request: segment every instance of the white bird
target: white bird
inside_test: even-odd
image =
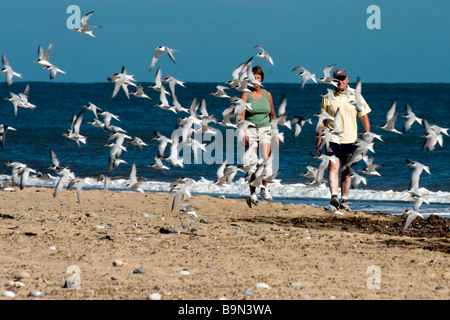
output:
[[[179,134],[178,130],[174,130],[172,134],[171,139],[172,142],[170,148],[170,153],[168,157],[162,158],[162,159],[167,161],[172,165],[170,166],[174,167],[178,166],[182,168],[184,167],[184,159],[180,157],[179,156],[179,148],[178,150],[179,142]]]
[[[128,163],[124,160],[119,158],[116,158],[111,161],[110,160],[109,172],[113,171],[114,170],[120,166],[120,164],[123,164]]]
[[[245,63],[241,63],[238,67],[233,70],[232,75],[232,80],[231,80],[224,83],[227,84],[232,88],[237,88],[241,86],[241,74],[242,74]]]
[[[419,188],[419,183],[420,177],[424,169],[428,174],[431,174],[430,171],[429,167],[419,162],[408,159],[406,159],[407,163],[407,166],[411,166],[414,169],[411,176],[410,185],[408,191],[412,191],[417,193]]]
[[[142,98],[151,99],[148,95],[144,93],[143,88],[141,84],[139,84],[134,92],[130,92],[130,94],[131,94],[138,98]]]
[[[111,82],[109,83],[114,83],[114,89],[111,98],[114,98],[120,89],[121,87],[129,100],[129,96],[128,85],[137,86],[133,81],[135,81],[133,77],[133,75],[129,75],[127,74],[127,70],[123,65],[121,72],[122,73],[116,73],[114,74],[110,77],[107,79]]]
[[[172,143],[173,142],[172,139],[165,136],[158,132],[159,131],[154,130],[154,138],[152,138],[152,140],[156,140],[159,142],[158,149],[158,158],[163,158],[166,147],[168,143]]]
[[[155,169],[163,170],[167,170],[171,169],[163,164],[161,159],[157,156],[153,159],[155,159],[155,163],[149,165],[147,166]]]
[[[81,203],[82,195],[83,186],[85,182],[85,179],[82,179],[78,178],[74,181],[76,184],[77,198],[77,202],[80,203]]]
[[[165,52],[169,55],[170,59],[175,63],[176,61],[173,53],[178,50],[174,50],[166,46],[160,46],[155,49],[156,51],[153,56],[149,70],[150,72],[162,54]]]
[[[327,87],[327,92],[328,93],[319,95],[324,98],[326,98],[331,101],[332,100],[337,100],[337,98],[336,98],[333,90],[328,88]]]
[[[55,152],[51,149],[49,153],[50,153],[50,157],[52,162],[52,166],[48,167],[48,169],[50,169],[56,172],[57,172],[62,169],[60,162]]]
[[[105,131],[107,131],[107,130],[104,123],[101,121],[97,119],[93,119],[90,121],[86,123],[89,124],[95,127],[97,127],[101,128]]]
[[[127,142],[133,145],[138,146],[142,151],[142,148],[148,146],[148,144],[146,143],[140,138],[136,136],[131,140]]]
[[[382,165],[380,164],[375,164],[373,163],[374,157],[363,156],[363,160],[364,160],[367,166],[368,167],[358,170],[364,174],[369,175],[374,175],[381,176],[381,174],[375,169],[382,167]]]
[[[6,98],[3,99],[11,102],[12,105],[13,103],[15,117],[17,117],[18,109],[19,105],[21,101],[21,100],[20,96],[11,92],[10,91],[10,95]]]
[[[171,106],[167,99],[166,95],[168,94],[163,84],[160,89],[160,103],[155,105],[155,107],[158,107],[164,110],[173,111],[171,112],[177,113],[177,111],[174,106]]]
[[[108,177],[103,174],[100,174],[97,179],[98,182],[103,182],[104,184],[104,190],[107,190],[113,183],[112,179]]]
[[[84,109],[83,109],[77,114],[73,115],[71,128],[65,133],[62,135],[69,139],[76,141],[76,142],[80,148],[81,147],[80,142],[84,144],[86,144],[86,137],[80,134],[80,128],[83,116]]]
[[[326,169],[328,166],[330,160],[334,163],[336,162],[335,158],[337,158],[333,155],[334,156],[322,155],[318,155],[311,153],[310,153],[313,157],[318,159],[322,161],[321,162],[318,167],[316,174],[313,181],[311,182],[306,183],[307,185],[314,186],[320,186],[324,181],[325,183],[324,174]]]
[[[302,84],[301,88],[303,89],[307,81],[310,80],[314,81],[316,84],[317,82],[315,74],[313,74],[305,68],[302,66],[298,66],[294,68],[293,69],[292,71],[302,70],[303,72],[298,73],[297,75],[302,76]]]
[[[396,129],[395,128],[395,123],[397,119],[398,115],[398,112],[396,112],[396,101],[394,101],[391,106],[386,116],[386,121],[385,125],[379,126],[378,127],[378,128],[391,132],[401,134],[403,134]]]
[[[422,146],[422,151],[425,150],[432,151],[434,150],[437,143],[441,146],[443,146],[443,137],[441,133],[443,131],[436,129],[437,126],[430,125],[426,119],[422,119],[424,120],[422,122],[425,129],[425,133],[420,137],[427,139],[426,140]],[[443,128],[438,128],[441,129]],[[446,130],[448,129],[443,129]]]
[[[106,111],[102,111],[98,114],[102,116],[103,116],[103,123],[105,127],[106,131],[107,129],[108,131],[111,126],[111,120],[114,119],[118,121],[121,121],[117,115],[111,113],[111,112]]]
[[[207,151],[206,149],[206,145],[205,143],[201,143],[199,140],[195,139],[191,139],[190,143],[187,145],[190,145],[194,155],[194,162],[195,164],[199,163],[198,160],[198,150]]]
[[[33,104],[31,104],[28,100],[30,87],[27,83],[27,85],[23,93],[19,93],[20,100],[19,107],[22,107],[30,109],[34,109],[37,107]]]
[[[91,16],[94,12],[93,10],[82,17],[80,23],[81,21],[81,27],[72,29],[74,31],[94,37],[95,37],[92,30],[89,30],[90,28],[95,27],[100,27],[102,26],[92,24],[88,24],[87,21]]]
[[[368,143],[372,143],[375,138],[383,142],[385,142],[384,141],[381,136],[381,135],[376,134],[372,132],[368,131],[368,132],[359,133],[363,136],[363,140]]]
[[[30,173],[35,173],[36,175],[36,170],[33,169],[27,166],[28,167],[23,168],[21,177],[20,186],[20,190],[24,189],[26,187]]]
[[[183,214],[187,214],[192,215],[198,218],[197,212],[198,208],[192,205],[191,206],[187,200],[186,200],[182,202],[183,209],[181,209],[179,213]]]
[[[437,135],[441,134],[441,133],[446,135],[449,136],[448,131],[449,130],[448,128],[444,128],[436,125],[435,124],[431,124],[430,123],[429,128],[436,132]]]
[[[170,191],[175,190],[176,190],[172,203],[171,210],[172,211],[174,210],[180,201],[184,201],[187,198],[191,198],[192,195],[191,192],[192,187],[195,182],[193,179],[189,178],[178,178],[175,182],[170,185]]]
[[[291,124],[294,124],[294,136],[295,138],[299,136],[302,130],[303,126],[307,123],[311,124],[312,126],[312,121],[310,118],[306,118],[301,116],[294,116],[292,120],[291,119]]]
[[[287,119],[287,115],[286,111],[287,101],[286,95],[287,94],[283,93],[281,102],[278,109],[278,117],[272,120],[271,123],[271,127],[275,129],[276,129],[278,125],[283,125],[290,129],[291,129],[291,121]]]
[[[330,213],[340,215],[344,215],[343,213],[339,211],[336,207],[330,204],[328,206],[324,207],[325,211],[329,212]]]
[[[5,141],[6,137],[6,132],[9,130],[13,131],[17,131],[16,129],[10,126],[4,124],[0,124],[0,145],[2,150],[4,150]]]
[[[232,98],[224,91],[229,88],[226,87],[221,85],[218,85],[217,87],[216,85],[217,91],[211,93],[211,95],[212,95],[219,98]]]
[[[155,75],[155,84],[153,85],[149,85],[148,88],[151,88],[155,90],[156,91],[160,91],[162,85],[163,85],[161,73],[161,69],[159,68],[158,68]]]
[[[335,80],[331,75],[331,71],[335,66],[335,64],[332,64],[323,69],[324,77],[316,79],[320,82],[326,84],[331,84],[336,87],[337,86],[337,82]]]
[[[255,48],[259,49],[263,52],[261,52],[257,54],[256,53],[256,57],[258,57],[265,60],[269,63],[269,67],[270,69],[270,65],[274,65],[273,59],[263,47],[259,45],[256,45]]]
[[[412,221],[418,217],[420,217],[423,219],[424,219],[423,215],[418,212],[418,211],[411,209],[407,208],[403,213],[403,215],[407,215],[407,217],[403,227],[402,232],[406,232],[406,230],[412,222]]]
[[[111,149],[110,151],[110,155],[108,161],[108,162],[112,162],[116,159],[120,158],[122,151],[128,152],[127,151],[127,149],[122,144],[118,143],[109,143],[105,145],[105,147],[109,147]]]
[[[331,116],[326,110],[322,109],[319,113],[312,115],[318,117],[318,120],[315,128],[316,132],[321,132],[322,127],[323,125],[323,121],[328,120],[334,121],[334,116]]]
[[[9,86],[11,85],[13,81],[12,80],[14,76],[21,78],[22,78],[22,74],[20,74],[14,71],[10,65],[6,55],[3,54],[2,57],[2,62],[4,66],[4,68],[0,69],[1,72],[5,73],[5,80],[7,85]]]
[[[50,79],[54,79],[59,71],[59,73],[67,74],[66,73],[66,72],[53,65],[49,65],[42,68],[48,70],[50,72],[49,75]]]
[[[365,185],[367,185],[367,179],[364,177],[356,173],[353,169],[354,168],[350,168],[350,172],[349,176],[350,176],[352,180],[352,184],[355,188],[356,187],[362,182]]]
[[[142,188],[140,188],[140,186],[143,181],[142,177],[138,179],[137,176],[137,172],[135,163],[133,163],[129,178],[129,182],[126,185],[127,188],[138,191],[142,193],[144,193],[144,192]]]
[[[53,196],[56,197],[67,183],[76,179],[74,173],[69,170],[70,169],[65,168],[57,171],[57,172],[60,177],[60,178],[58,181],[54,191]]]
[[[306,178],[314,178],[316,175],[318,168],[319,167],[310,166],[312,165],[307,165],[306,167],[307,171],[303,173],[299,174],[302,176]]]
[[[19,186],[20,184],[19,173],[21,173],[27,166],[26,164],[19,162],[13,162],[9,161],[4,165],[12,168],[12,183],[15,185]]]
[[[94,113],[96,119],[98,119],[98,114],[104,111],[102,109],[98,107],[94,104],[90,102],[89,101],[87,105],[83,105],[82,107],[85,108],[90,111]]]
[[[52,48],[52,43],[50,43],[48,47],[45,51],[43,49],[39,44],[38,49],[38,59],[34,61],[34,62],[39,64],[45,67],[45,66],[49,66],[53,65],[49,62],[49,58],[50,52]]]
[[[173,106],[178,113],[182,111],[188,113],[190,112],[185,108],[183,108],[179,102],[175,93],[175,86],[178,85],[185,87],[184,82],[181,81],[171,76],[166,75],[163,79],[161,83],[169,83],[169,87],[171,92]]]
[[[359,76],[356,80],[356,84],[354,92],[354,101],[351,102],[352,105],[354,105],[358,112],[364,112],[366,106],[363,100],[362,95],[362,84],[360,79]]]
[[[405,118],[406,120],[403,130],[403,134],[404,133],[410,129],[414,122],[419,122],[417,123],[422,124],[423,120],[422,119],[417,117],[412,110],[412,108],[407,104],[405,104],[405,108],[406,114],[402,115],[401,117]]]
[[[33,104],[28,101],[29,89],[29,85],[27,85],[23,93],[15,94],[11,92],[8,98],[3,99],[9,101],[13,104],[15,117],[17,117],[18,109],[20,107],[29,109],[33,109],[32,110],[36,108],[36,105]]]

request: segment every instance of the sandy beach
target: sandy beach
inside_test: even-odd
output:
[[[32,188],[12,192],[2,191],[0,195],[0,293],[13,292],[14,296],[1,295],[0,300],[159,300],[417,300],[448,300],[450,296],[450,248],[449,235],[450,221],[435,216],[425,219],[416,218],[405,234],[401,232],[405,218],[382,213],[374,214],[350,211],[340,215],[330,214],[322,208],[262,201],[251,209],[243,199],[229,199],[195,194],[188,202],[197,208],[197,216],[180,213],[181,203],[171,212],[174,193],[147,193],[100,190],[84,191],[80,204],[75,190],[63,190],[57,197],[53,197],[53,188]]]

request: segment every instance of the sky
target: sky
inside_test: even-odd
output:
[[[348,71],[350,80],[360,77],[365,83],[428,82],[448,82],[450,42],[450,0],[421,1],[415,0],[316,0],[276,0],[161,0],[157,1],[89,0],[18,0],[3,3],[0,24],[0,53],[6,55],[13,69],[23,75],[22,80],[14,77],[13,81],[106,82],[109,76],[120,71],[124,65],[137,82],[154,82],[156,69],[160,67],[163,75],[170,75],[184,82],[223,82],[231,80],[231,74],[236,67],[253,56],[253,65],[260,64],[265,70],[265,82],[300,83],[302,79],[291,69],[300,65],[321,78],[326,66],[333,64]],[[39,44],[46,49],[50,42],[53,46],[49,61],[67,73],[50,80],[48,72],[35,63]],[[71,31],[67,23],[94,10],[88,22],[102,27],[92,29],[96,38]],[[175,50],[176,64],[165,54],[161,56],[153,70],[148,70],[157,46],[167,46]],[[269,70],[268,62],[255,56],[261,51],[255,45],[261,45],[273,58],[275,65]],[[71,4],[80,8],[80,15],[67,10]],[[373,4],[377,10],[368,10]]]

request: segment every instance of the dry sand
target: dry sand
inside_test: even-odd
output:
[[[44,294],[38,300],[145,300],[152,294],[162,300],[330,300],[398,300],[433,299],[446,300],[450,298],[450,265],[449,220],[433,216],[428,219],[416,219],[405,234],[401,233],[404,218],[381,213],[347,212],[342,216],[330,214],[321,208],[261,201],[257,207],[249,208],[243,199],[225,199],[207,196],[192,196],[190,203],[198,208],[198,217],[179,213],[181,205],[171,212],[173,193],[141,193],[98,190],[84,191],[82,201],[77,203],[76,190],[64,190],[54,199],[52,188],[27,188],[13,192],[0,192],[0,294],[8,290],[15,292],[15,297],[0,296],[0,300],[30,300],[29,292],[38,290]],[[68,278],[79,289],[67,288]],[[124,265],[113,265],[120,260]],[[136,273],[138,268],[144,273]],[[180,274],[184,269],[188,274]]]

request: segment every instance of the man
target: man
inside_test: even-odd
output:
[[[328,181],[331,194],[331,199],[330,204],[340,209],[350,210],[348,203],[348,197],[351,184],[350,168],[346,167],[341,173],[341,202],[338,201],[339,176],[340,168],[344,166],[351,155],[357,149],[356,143],[358,139],[358,133],[357,116],[360,118],[365,132],[370,132],[370,124],[368,114],[371,110],[362,96],[358,98],[358,105],[355,104],[355,90],[348,87],[349,78],[345,69],[336,69],[333,74],[333,78],[337,82],[333,94],[334,98],[323,96],[321,107],[321,112],[326,111],[330,116],[335,117],[338,110],[339,119],[329,120],[325,120],[319,124],[317,135],[316,148],[316,152],[320,155],[322,141],[321,132],[324,126],[332,131],[335,127],[335,121],[340,121],[340,134],[333,134],[328,147],[326,154],[330,156],[335,155],[335,162],[330,161],[328,168]]]

